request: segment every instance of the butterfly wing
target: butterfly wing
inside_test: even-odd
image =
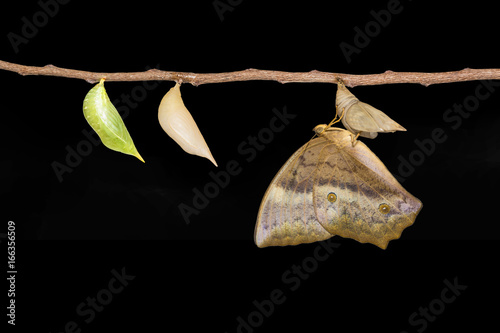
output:
[[[311,141],[296,152],[285,164],[274,178],[264,196],[259,210],[255,232],[255,242],[260,247],[279,245],[293,245],[323,240],[336,235],[354,239],[362,243],[369,242],[385,249],[389,241],[400,237],[402,230],[413,223],[422,206],[421,202],[405,190],[395,179],[376,156],[361,142],[352,148],[350,133],[344,130],[331,128],[322,136]]]
[[[332,235],[324,229],[317,219],[314,206],[313,188],[317,177],[318,168],[317,163],[313,157],[320,152],[326,140],[318,137],[302,147],[293,154],[275,176],[264,195],[258,214],[254,237],[255,242],[259,247],[293,245],[318,241],[330,238]]]

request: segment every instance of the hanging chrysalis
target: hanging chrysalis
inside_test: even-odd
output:
[[[138,152],[128,131],[121,117],[109,98],[104,87],[104,79],[101,79],[99,83],[90,90],[84,99],[83,108],[84,115],[89,124],[93,128],[100,138],[104,145],[110,149],[137,157],[140,161],[145,162]]]
[[[381,111],[368,104],[359,101],[345,86],[341,80],[339,80],[336,98],[336,111],[344,126],[352,133],[356,135],[353,139],[353,144],[357,137],[360,136],[373,139],[377,136],[379,132],[385,133],[399,131],[405,131],[407,130],[394,121]]]
[[[180,84],[176,82],[176,85],[168,91],[161,101],[159,108],[158,116],[160,124],[164,131],[176,142],[180,145],[183,150],[190,154],[196,155],[207,158],[217,167],[217,164],[210,151],[200,131],[193,118],[185,106],[181,97],[180,88]]]

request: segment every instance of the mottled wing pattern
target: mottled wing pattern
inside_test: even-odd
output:
[[[330,234],[354,239],[363,243],[368,242],[385,249],[390,240],[399,238],[403,230],[413,223],[422,206],[421,202],[405,190],[390,173],[385,166],[367,146],[360,141],[353,148],[350,142],[350,136],[347,132],[340,130],[335,130],[324,133],[327,140],[333,144],[324,145],[322,163],[318,172],[321,176],[315,184],[316,212],[319,221]],[[328,194],[333,192],[337,198],[335,202],[331,202],[326,199]]]
[[[379,159],[360,141],[352,148],[351,135],[347,131],[332,127],[320,137],[313,140],[297,151],[286,163],[274,178],[265,195],[259,211],[255,233],[255,242],[260,247],[279,245],[292,245],[322,240],[336,235],[354,239],[363,243],[368,242],[385,249],[390,240],[399,238],[403,230],[413,223],[422,206],[421,202],[405,190],[390,173]]]
[[[318,241],[330,238],[331,234],[325,230],[316,217],[313,194],[313,187],[318,169],[315,161],[307,162],[311,154],[318,154],[324,145],[325,139],[319,138],[313,140],[296,151],[274,177],[263,198],[258,215],[254,238],[258,247],[293,245]]]

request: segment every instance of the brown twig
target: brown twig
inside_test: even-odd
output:
[[[142,72],[115,73],[92,72],[62,68],[51,65],[41,67],[21,65],[0,60],[0,69],[18,73],[22,75],[40,75],[82,79],[92,83],[98,82],[103,77],[108,81],[146,81],[155,80],[180,81],[197,86],[202,84],[258,80],[276,81],[282,83],[310,83],[314,82],[321,83],[337,83],[337,78],[341,78],[345,84],[350,87],[360,86],[405,83],[415,83],[427,86],[433,84],[494,79],[500,79],[500,69],[472,69],[468,68],[458,71],[429,73],[415,72],[397,72],[389,71],[379,74],[353,75],[349,74],[324,72],[315,70],[308,72],[289,72],[268,70],[250,69],[239,71],[219,73],[197,73],[164,71],[156,69],[152,69]]]

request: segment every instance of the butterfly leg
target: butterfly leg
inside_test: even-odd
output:
[[[337,112],[333,120],[327,125],[322,125],[324,124],[318,125],[312,130],[316,133],[313,137],[322,135],[325,131],[331,127],[336,123],[340,122],[344,115],[345,108],[342,108],[342,113],[339,118]]]
[[[358,132],[354,137],[352,133],[351,135],[352,141],[352,146],[354,147],[361,132]]]
[[[333,120],[328,124],[327,128],[329,128],[334,124],[340,122],[344,115],[344,113],[345,109],[343,108],[342,107],[342,112],[339,118],[337,111],[336,114]],[[337,104],[336,107],[337,109]]]

